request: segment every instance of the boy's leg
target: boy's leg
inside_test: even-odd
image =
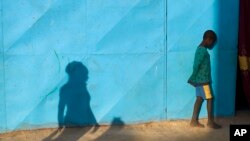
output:
[[[199,123],[198,119],[199,115],[199,114],[203,100],[203,98],[199,96],[197,96],[196,101],[194,105],[193,113],[191,121],[190,126],[197,127],[204,127],[204,125]]]
[[[221,128],[221,126],[214,122],[214,118],[212,110],[213,108],[212,107],[213,103],[212,102],[212,97],[211,99],[207,99],[207,107],[208,117],[208,121],[207,126],[211,128],[217,129]]]

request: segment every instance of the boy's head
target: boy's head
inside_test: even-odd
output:
[[[216,42],[217,38],[217,37],[215,32],[211,30],[208,30],[204,32],[203,39],[203,45],[208,48],[212,48],[213,47],[215,42]]]

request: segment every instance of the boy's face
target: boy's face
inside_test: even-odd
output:
[[[205,45],[208,49],[212,49],[215,44],[215,40],[211,38],[207,38],[205,41]]]

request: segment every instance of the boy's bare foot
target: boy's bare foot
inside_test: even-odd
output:
[[[197,121],[191,121],[190,124],[191,127],[195,127],[204,128],[205,126]]]
[[[207,126],[214,129],[220,129],[222,126],[214,122],[208,122]]]

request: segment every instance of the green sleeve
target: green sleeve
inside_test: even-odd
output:
[[[206,50],[202,49],[198,49],[195,55],[195,58],[193,68],[193,73],[196,74],[197,74],[198,71],[205,57]]]

